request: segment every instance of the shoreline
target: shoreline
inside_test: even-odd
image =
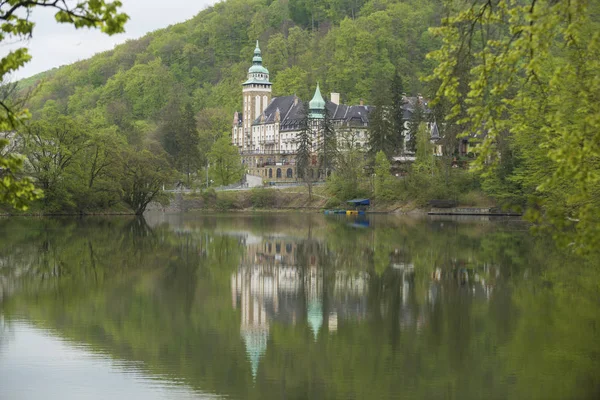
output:
[[[272,208],[247,208],[243,209],[193,208],[182,210],[164,209],[166,210],[153,209],[145,211],[144,214],[151,213],[167,213],[171,214],[176,213],[233,213],[248,214],[255,213],[259,214],[266,213],[284,213],[288,212],[307,213],[316,213],[323,214],[326,209],[319,207],[276,207]],[[431,209],[417,208],[413,208],[409,210],[396,209],[392,210],[366,210],[365,213],[359,215],[400,215],[445,216],[471,216],[476,217],[480,216],[491,217],[522,217],[522,214],[507,212],[483,212],[484,209],[480,212],[447,211],[448,212],[431,211]],[[78,217],[83,218],[87,217],[110,216],[131,216],[135,217],[136,213],[116,212],[96,212],[94,213],[18,213],[14,214],[8,213],[1,213],[0,218],[13,217]]]

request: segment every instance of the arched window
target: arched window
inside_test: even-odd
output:
[[[287,178],[293,178],[293,170],[290,168],[288,168],[286,174]]]
[[[272,178],[273,172],[272,174],[272,170],[270,167],[269,172],[269,178]]]
[[[280,168],[278,168],[276,172],[276,177],[278,178],[282,178],[282,172]]]

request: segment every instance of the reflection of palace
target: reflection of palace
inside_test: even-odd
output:
[[[294,325],[306,321],[316,341],[325,322],[329,332],[337,331],[338,319],[365,319],[367,307],[366,299],[368,276],[365,272],[352,274],[341,271],[335,272],[328,311],[324,310],[324,288],[325,278],[324,271],[318,264],[318,255],[309,253],[304,264],[299,266],[297,243],[287,238],[266,238],[260,241],[250,236],[245,240],[247,251],[237,271],[231,276],[232,301],[233,307],[241,311],[241,332],[251,364],[253,377],[256,375],[260,359],[266,351],[270,328],[272,321]]]
[[[236,272],[231,275],[231,290],[233,307],[240,310],[241,316],[240,330],[251,365],[253,377],[257,374],[259,364],[267,349],[270,330],[273,323],[288,325],[303,325],[309,328],[315,342],[320,336],[335,333],[341,325],[355,321],[364,321],[372,312],[403,330],[415,330],[419,332],[428,322],[434,305],[444,300],[442,294],[460,290],[478,299],[487,300],[491,294],[492,286],[489,281],[496,272],[494,268],[485,266],[477,269],[465,268],[462,261],[452,260],[452,266],[434,269],[429,281],[429,285],[415,285],[415,268],[409,255],[398,248],[390,253],[388,269],[380,276],[367,271],[332,270],[331,265],[319,265],[328,251],[323,252],[323,242],[317,245],[281,236],[262,237],[249,234],[238,233],[246,249]],[[371,286],[377,289],[370,293]]]

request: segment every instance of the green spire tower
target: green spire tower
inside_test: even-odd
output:
[[[243,89],[243,133],[242,150],[253,150],[256,144],[253,142],[252,133],[252,122],[258,118],[267,107],[271,100],[272,88],[272,84],[269,80],[269,71],[262,64],[262,56],[258,41],[257,40],[252,61],[252,66],[249,68],[246,82],[242,83]]]
[[[315,119],[320,119],[324,118],[326,103],[321,94],[319,85],[317,82],[317,86],[312,100],[309,102],[310,118]]]

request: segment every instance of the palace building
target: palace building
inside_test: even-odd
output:
[[[257,40],[251,67],[249,67],[247,79],[242,85],[243,111],[234,113],[232,132],[232,144],[239,149],[246,174],[259,177],[265,182],[291,182],[297,180],[295,157],[298,136],[304,111],[304,102],[295,95],[272,98],[272,85],[268,69],[263,66],[261,51]],[[350,144],[356,148],[366,148],[368,141],[369,115],[374,107],[366,105],[348,105],[340,104],[340,93],[330,93],[330,100],[323,99],[318,83],[313,97],[309,104],[309,115],[312,133],[312,150],[316,153],[311,162],[317,167],[317,154],[322,138],[320,126],[325,114],[326,108],[336,133],[338,145],[342,143]],[[406,105],[404,109],[406,122],[410,119],[419,98],[406,98]]]

